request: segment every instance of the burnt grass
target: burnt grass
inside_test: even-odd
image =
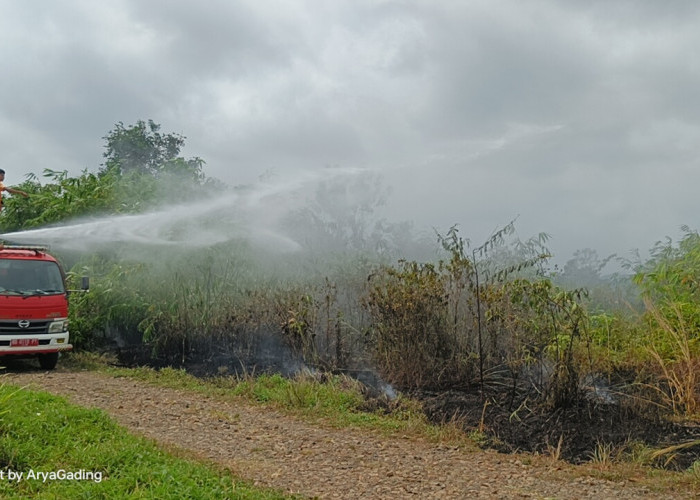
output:
[[[577,464],[591,461],[601,446],[608,446],[614,455],[631,451],[630,443],[639,443],[658,449],[678,445],[700,439],[700,424],[696,422],[675,422],[656,407],[643,407],[627,404],[624,399],[613,399],[582,392],[571,404],[555,408],[537,399],[522,396],[514,400],[513,395],[507,392],[481,392],[477,386],[466,390],[445,389],[432,391],[405,389],[403,393],[421,402],[423,411],[430,422],[437,424],[452,423],[458,425],[467,433],[478,432],[480,446],[505,453],[526,452],[545,454],[557,454],[561,459]],[[126,367],[147,366],[157,369],[168,367],[182,368],[194,376],[205,378],[219,375],[277,373],[291,377],[305,366],[302,360],[291,355],[280,359],[278,350],[258,352],[253,361],[245,355],[232,358],[231,354],[196,356],[190,354],[184,362],[176,359],[154,357],[152,351],[142,345],[117,349],[119,364]],[[377,375],[367,377],[368,371],[342,371],[363,383],[365,400],[362,410],[370,412],[380,411],[389,412],[395,407],[395,402],[385,394],[385,385]],[[700,445],[674,452],[670,461],[668,456],[661,457],[655,465],[676,470],[686,469],[700,459]]]
[[[619,402],[604,401],[584,395],[568,406],[554,409],[548,405],[535,401],[523,400],[514,405],[507,395],[494,393],[483,396],[477,389],[469,391],[456,391],[452,390],[432,392],[426,391],[414,392],[412,396],[422,401],[425,414],[433,424],[451,422],[460,426],[467,432],[481,430],[481,445],[504,453],[527,452],[547,454],[557,453],[561,459],[578,464],[591,461],[600,446],[609,446],[614,458],[619,454],[631,451],[630,444],[636,442],[655,448],[664,448],[700,439],[700,426],[695,423],[674,423],[660,413],[631,407]],[[668,461],[669,456],[662,457],[656,465],[677,470],[687,469],[700,458],[700,445],[675,452],[672,460]]]

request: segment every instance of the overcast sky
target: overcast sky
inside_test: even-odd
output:
[[[561,258],[580,248],[594,248],[602,255],[649,249],[659,238],[679,236],[682,223],[697,229],[700,145],[700,3],[695,1],[653,2],[628,1],[368,0],[203,0],[199,2],[178,0],[26,0],[0,0],[0,166],[7,171],[7,184],[20,183],[28,172],[40,174],[45,168],[79,173],[83,169],[97,170],[102,162],[103,138],[119,121],[127,125],[150,119],[187,138],[183,156],[204,158],[206,174],[234,184],[251,182],[267,171],[290,173],[329,167],[364,168],[381,173],[392,194],[387,207],[392,220],[414,220],[418,227],[445,229],[458,222],[463,235],[479,242],[515,217],[521,238],[547,231],[552,249]]]

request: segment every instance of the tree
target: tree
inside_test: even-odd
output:
[[[606,283],[601,274],[606,265],[616,256],[614,254],[601,259],[597,251],[589,248],[575,250],[573,258],[567,261],[563,268],[561,279],[568,284],[572,284],[579,287],[585,287],[592,288]]]
[[[177,134],[162,134],[159,125],[148,119],[126,128],[121,122],[102,139],[106,140],[103,167],[96,174],[85,169],[79,176],[70,177],[67,171],[44,170],[43,175],[50,182],[42,184],[36,174],[29,174],[20,188],[30,194],[29,201],[7,198],[0,219],[0,228],[5,232],[34,228],[86,215],[120,214],[141,212],[165,201],[172,201],[170,195],[174,190],[195,189],[201,197],[212,189],[221,189],[217,182],[205,178],[202,169],[204,162],[198,157],[187,159],[178,156],[186,138]]]
[[[284,221],[287,228],[292,228],[296,239],[308,249],[321,252],[374,252],[384,255],[394,255],[411,243],[411,225],[407,222],[397,223],[389,222],[378,214],[379,210],[386,202],[389,190],[383,185],[380,177],[372,174],[364,175],[343,173],[342,171],[311,186],[310,192],[299,192],[298,195],[303,205],[289,214]]]
[[[204,180],[202,169],[204,161],[197,157],[186,159],[179,156],[181,150],[185,142],[185,137],[175,133],[163,134],[160,131],[161,126],[150,120],[146,122],[140,120],[134,125],[127,127],[121,122],[117,123],[114,129],[105,136],[106,145],[104,171],[116,171],[121,174],[127,174],[133,172],[145,174],[158,178],[167,174],[182,176],[190,181],[195,180],[199,182]]]

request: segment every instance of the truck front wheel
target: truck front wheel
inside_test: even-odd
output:
[[[45,370],[53,370],[57,364],[58,358],[58,352],[42,354],[38,356],[39,363],[41,368]]]

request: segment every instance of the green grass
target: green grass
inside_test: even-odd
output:
[[[100,410],[86,409],[69,404],[62,398],[45,393],[26,390],[3,384],[0,388],[0,451],[0,498],[79,499],[125,498],[146,499],[266,499],[285,498],[282,494],[253,487],[233,478],[229,472],[169,453],[144,438],[135,437],[120,427]],[[79,475],[83,480],[54,479],[42,480],[40,472],[61,474],[59,470],[71,475],[81,471]],[[8,481],[9,471],[24,474],[21,481]],[[38,479],[27,478],[33,473]]]

